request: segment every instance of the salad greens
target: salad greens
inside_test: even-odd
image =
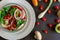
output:
[[[0,11],[0,23],[4,24],[5,22],[3,18],[4,15],[2,11]]]
[[[0,12],[0,19],[1,17],[1,10]]]
[[[20,20],[16,20],[17,22],[16,26],[17,28],[26,21]]]
[[[16,9],[16,8],[9,9],[11,8],[8,6],[6,7],[5,7],[1,10],[0,11],[0,23],[4,23],[4,20],[3,19],[5,15],[6,15],[9,10],[12,10],[10,12],[10,16],[12,16],[14,12]]]
[[[10,8],[10,6],[5,7],[3,8],[5,12],[6,11],[7,12]]]
[[[16,9],[17,8],[13,8],[12,10],[11,8],[10,15],[11,17],[14,13]]]
[[[26,20],[24,18],[22,18],[23,16],[21,17],[21,19],[18,20],[14,17],[14,13],[16,11],[16,9],[19,9],[19,11],[18,12],[16,12],[18,16],[20,12],[19,11],[22,11],[20,10],[20,7],[17,7],[17,6],[6,6],[4,7],[0,10],[0,24],[4,24],[2,25],[4,27],[3,25],[7,25],[7,28],[9,31],[12,31],[18,29],[22,24],[24,24]],[[25,15],[24,15],[25,18]],[[6,24],[7,23],[7,24]],[[8,25],[9,25],[9,26]],[[6,27],[6,26],[5,27]]]
[[[5,20],[2,18],[1,17],[0,22],[1,24],[5,24]]]

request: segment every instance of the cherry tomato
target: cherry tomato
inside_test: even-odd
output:
[[[56,2],[58,0],[53,0],[53,2]]]
[[[14,21],[12,24],[13,29],[14,28],[16,28],[16,23]]]
[[[11,18],[9,21],[9,24],[11,24],[12,20]]]
[[[11,30],[12,30],[12,27],[11,26],[6,29]]]
[[[39,8],[41,11],[43,10],[43,6],[41,4]]]
[[[5,15],[4,18],[5,19],[9,19],[11,17],[9,15]]]
[[[46,35],[48,32],[45,28],[43,31]]]
[[[55,9],[53,10],[58,10],[60,8],[57,6],[52,7]]]
[[[51,12],[50,8],[48,11],[48,14],[52,13]]]
[[[25,17],[22,19],[26,19],[26,15]]]
[[[18,16],[19,17],[22,15],[19,13]]]
[[[55,22],[58,23],[60,22],[60,19],[55,19]]]
[[[52,28],[53,26],[54,25],[50,23],[48,24],[47,24],[49,28]]]
[[[40,22],[38,21],[34,24],[37,26],[41,25],[40,24]]]
[[[47,20],[44,16],[43,18],[40,19],[45,22]]]
[[[47,0],[43,0],[44,3],[47,3],[49,1]]]

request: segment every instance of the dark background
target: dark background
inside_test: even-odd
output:
[[[58,5],[60,10],[60,5],[59,7],[60,3],[57,2],[52,4],[53,5],[49,8],[53,11],[52,12],[51,14],[46,13],[46,14],[47,15],[43,16],[47,18],[47,20],[48,21],[44,22],[41,20],[37,18],[37,16],[40,15],[38,14],[42,12],[39,10],[39,6],[42,5],[43,5],[44,9],[46,8],[49,2],[47,3],[43,3],[43,1],[39,2],[39,3],[38,7],[34,7],[31,2],[31,0],[25,0],[27,1],[31,4],[35,11],[36,15],[36,22],[37,21],[41,22],[39,23],[41,24],[37,27],[35,26],[33,30],[29,35],[22,39],[20,40],[35,40],[34,37],[34,31],[36,30],[40,31],[43,37],[43,40],[60,40],[60,34],[57,34],[53,29],[49,29],[47,25],[48,23],[52,23],[54,26],[54,28],[57,23],[56,24],[54,20],[57,18],[58,18],[56,14],[58,12],[54,10],[53,7],[53,6]],[[44,29],[48,30],[48,34],[45,34],[41,31]],[[6,40],[4,38],[0,37],[0,40]],[[24,0],[22,0],[22,1],[23,1]]]

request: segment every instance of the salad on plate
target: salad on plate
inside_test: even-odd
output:
[[[10,31],[16,31],[20,29],[22,29],[22,28],[26,22],[26,15],[25,11],[21,6],[17,5],[5,5],[0,11],[0,23],[2,27]]]

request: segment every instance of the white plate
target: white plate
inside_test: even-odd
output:
[[[0,26],[0,36],[6,39],[13,40],[21,39],[25,37],[31,32],[34,27],[35,21],[35,13],[33,9],[29,3],[27,1],[23,0],[4,0],[0,2],[0,9],[5,5],[10,3],[14,3],[19,5],[23,7],[26,11],[27,17],[27,21],[24,27],[20,30],[16,32],[10,32],[4,29]]]

